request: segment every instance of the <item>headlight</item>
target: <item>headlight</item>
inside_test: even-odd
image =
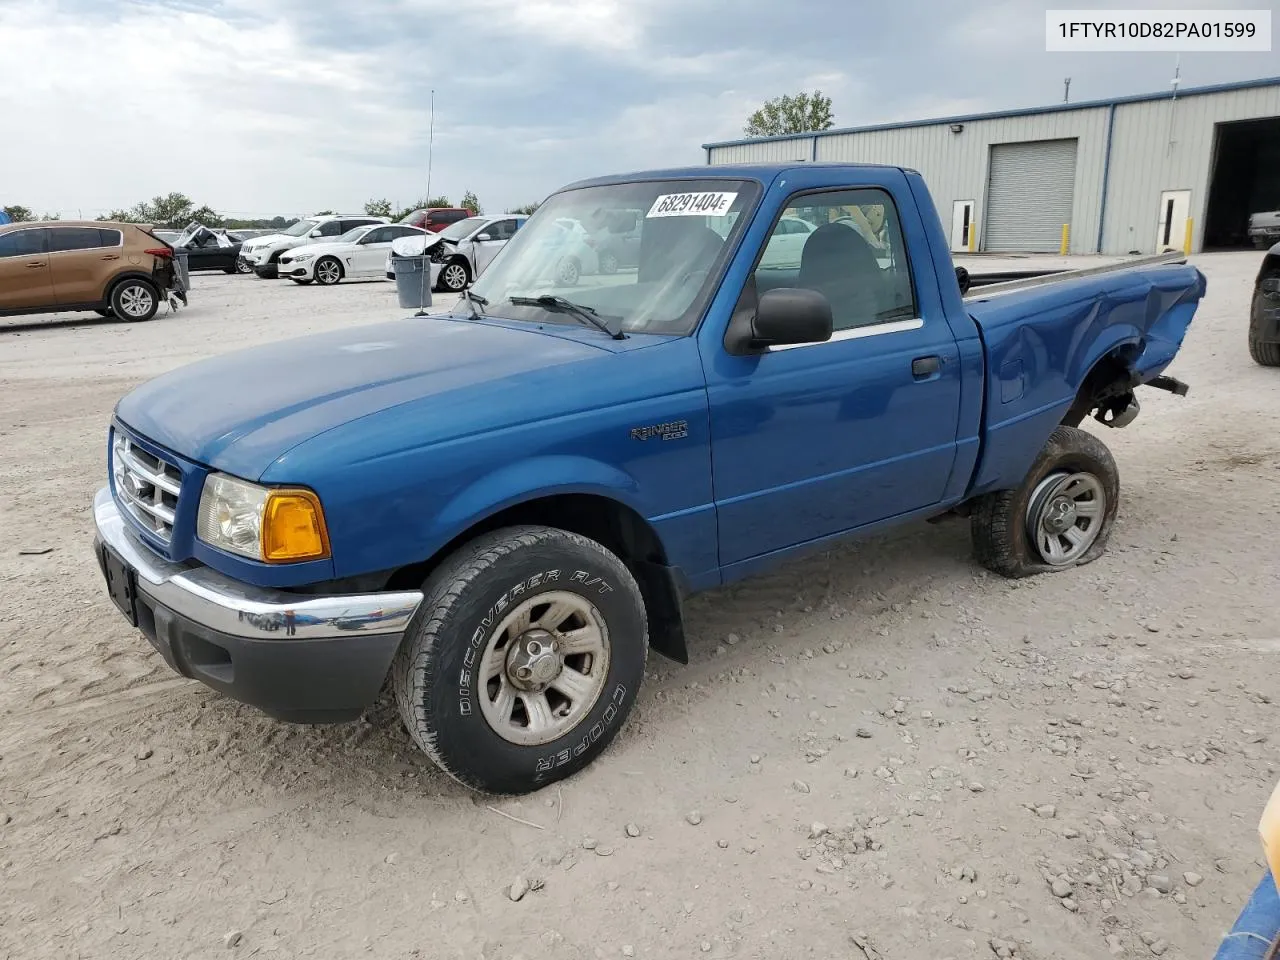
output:
[[[305,489],[263,487],[223,474],[212,474],[205,480],[197,515],[197,535],[203,541],[214,547],[252,559],[272,563],[296,562],[328,558],[331,553],[321,505],[314,492]]]
[[[308,261],[314,258],[314,254],[299,254],[290,256],[291,262],[298,263]]]

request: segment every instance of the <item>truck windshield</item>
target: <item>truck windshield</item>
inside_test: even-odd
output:
[[[565,190],[550,197],[514,236],[476,281],[472,290],[490,316],[542,322],[573,323],[571,315],[536,304],[537,298],[558,297],[591,310],[627,332],[685,335],[692,331],[712,294],[727,257],[762,190],[755,181],[708,178],[701,180],[638,181]]]

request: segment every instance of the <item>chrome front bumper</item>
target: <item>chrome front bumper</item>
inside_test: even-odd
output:
[[[424,597],[420,591],[328,596],[311,596],[255,587],[235,581],[207,567],[192,568],[164,560],[145,547],[128,528],[107,487],[95,495],[94,512],[98,538],[113,549],[136,574],[138,590],[173,611],[201,625],[232,636],[264,639],[280,637],[280,628],[272,625],[292,614],[295,624],[293,636],[301,640],[357,636],[363,633],[404,632]]]
[[[174,670],[280,719],[310,723],[353,720],[376,699],[404,634],[423,599],[421,591],[315,596],[256,587],[236,581],[208,567],[172,563],[157,556],[137,538],[118,509],[107,487],[94,496],[95,552],[113,602]]]

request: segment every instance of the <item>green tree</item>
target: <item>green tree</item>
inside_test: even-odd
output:
[[[119,222],[129,223],[132,222],[140,222],[133,210],[114,209],[103,215],[95,218],[100,221]]]
[[[132,211],[136,222],[147,223],[159,227],[182,228],[191,222],[195,204],[190,198],[180,192],[173,192],[164,196],[157,196],[148,201],[143,201],[135,205]]]
[[[812,94],[804,92],[794,95],[786,95],[770,99],[750,116],[744,131],[748,137],[766,137],[827,130],[833,126],[832,101],[816,89]]]
[[[468,190],[464,195],[459,206],[467,210],[473,215],[477,215],[483,212],[481,205],[477,197],[472,191]]]
[[[382,199],[371,199],[364,204],[364,212],[370,216],[375,216],[390,217],[392,213],[392,203],[383,197]]]
[[[218,213],[208,206],[204,205],[192,211],[188,223],[195,221],[201,223],[210,228],[220,228],[225,226],[225,221]]]
[[[330,216],[335,215],[335,211],[326,209],[326,210],[319,211],[313,215],[319,217],[324,216]]]
[[[21,205],[11,205],[3,207],[4,212],[15,222],[30,222],[35,220],[36,218],[32,210]]]
[[[523,205],[507,211],[509,213],[520,215],[531,215],[542,205],[538,202],[535,202]]]

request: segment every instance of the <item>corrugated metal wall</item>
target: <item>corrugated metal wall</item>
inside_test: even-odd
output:
[[[754,143],[715,147],[710,150],[712,164],[745,163],[762,163],[806,161],[811,159],[813,137],[772,140]]]
[[[1103,253],[1117,254],[1135,250],[1145,253],[1154,252],[1159,221],[1160,194],[1164,191],[1186,189],[1192,190],[1193,251],[1201,248],[1213,156],[1216,123],[1280,116],[1280,85],[1167,100],[1119,105],[1116,110],[1103,246]]]
[[[1071,252],[1089,252],[1096,239],[1103,149],[1105,143],[1107,108],[1052,114],[965,122],[963,131],[955,134],[944,124],[818,137],[816,160],[890,164],[917,169],[925,178],[945,228],[949,231],[954,201],[975,200],[979,247],[985,235],[983,217],[990,145],[1031,140],[1054,140],[1075,138],[1079,140],[1071,237]],[[711,148],[711,163],[790,161],[812,148],[812,137],[789,140]]]
[[[1074,138],[1079,139],[1070,239],[1071,253],[1097,253],[1109,106],[1062,112],[968,121],[961,133],[952,133],[947,123],[817,137],[816,160],[891,164],[918,169],[926,179],[944,226],[949,232],[954,201],[975,200],[979,246],[985,237],[984,217],[991,145],[996,144]],[[1116,105],[1101,253],[1154,252],[1161,191],[1185,189],[1192,190],[1193,250],[1200,249],[1213,155],[1216,123],[1280,116],[1280,85]],[[809,160],[814,149],[812,136],[710,148],[709,157],[712,164]]]

